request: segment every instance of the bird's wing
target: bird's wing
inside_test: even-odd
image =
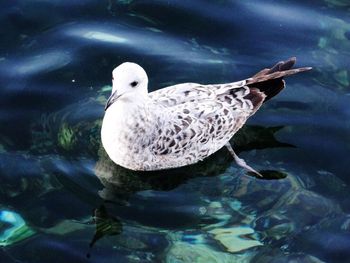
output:
[[[254,106],[248,96],[250,92],[249,87],[245,86],[245,82],[216,85],[203,85],[191,83],[172,86],[158,92],[154,92],[150,94],[155,105],[162,108],[162,117],[157,124],[158,135],[151,149],[155,155],[169,155],[173,158],[178,156],[184,159],[187,164],[204,158],[221,148],[245,122],[250,115],[254,112]],[[261,101],[265,98],[261,95]]]
[[[313,69],[311,67],[307,67],[292,69],[297,59],[293,57],[285,61],[280,61],[270,68],[265,68],[250,78],[241,81],[223,84],[202,85],[195,83],[184,83],[171,86],[149,93],[150,98],[157,103],[162,104],[168,107],[174,106],[185,103],[199,101],[205,99],[214,99],[220,95],[236,97],[242,89],[242,87],[247,87],[249,88],[245,98],[251,101],[254,106],[254,110],[253,113],[261,106],[262,102],[271,98],[280,92],[284,88],[285,84],[282,77],[284,77]]]
[[[183,164],[188,164],[204,158],[221,148],[243,125],[249,117],[257,111],[265,100],[267,100],[274,96],[283,89],[285,85],[283,77],[312,69],[310,68],[291,69],[296,61],[295,57],[288,60],[279,62],[271,68],[262,70],[250,78],[242,81],[225,84],[213,85],[204,85],[193,83],[185,83],[172,86],[150,93],[149,95],[155,106],[162,107],[163,112],[157,126],[158,134],[153,144],[152,149],[155,155],[164,155],[174,157],[181,157],[188,160]]]
[[[184,83],[171,86],[157,90],[153,92],[149,93],[150,98],[155,102],[161,104],[165,106],[170,107],[185,103],[193,102],[197,102],[202,100],[206,100],[210,99],[215,100],[217,96],[226,92],[230,89],[240,88],[245,85],[245,81],[241,81],[237,82],[224,84],[220,84],[204,85],[196,83]]]

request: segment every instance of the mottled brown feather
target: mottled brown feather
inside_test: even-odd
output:
[[[247,84],[251,91],[249,96],[244,97],[251,100],[253,104],[260,105],[256,102],[261,100],[261,94],[257,93],[256,89],[265,94],[264,102],[267,101],[278,94],[285,86],[285,81],[284,83],[283,77],[295,74],[300,72],[307,71],[311,69],[310,67],[299,68],[295,69],[290,69],[296,64],[296,59],[297,58],[293,57],[285,61],[281,61],[277,63],[270,69],[267,68],[260,71],[251,78],[247,80]]]

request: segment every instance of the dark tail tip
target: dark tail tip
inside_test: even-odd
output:
[[[298,73],[304,71],[312,69],[310,68],[306,68],[292,69],[296,62],[296,57],[292,57],[287,60],[279,62],[269,69],[265,69],[259,72],[247,81],[248,86],[253,89],[257,89],[262,92],[266,95],[265,101],[266,101],[278,94],[285,86],[285,82],[283,81],[283,77],[286,76]]]
[[[256,83],[251,87],[257,89],[264,93],[266,96],[264,102],[268,100],[277,95],[280,91],[284,89],[285,85],[285,83],[283,79],[281,78],[277,78],[279,79],[270,79],[263,82]]]
[[[271,74],[276,72],[289,70],[290,69],[295,65],[296,61],[296,57],[292,57],[285,61],[281,61],[275,64],[267,73],[267,74]]]

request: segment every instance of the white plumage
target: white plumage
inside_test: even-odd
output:
[[[309,68],[289,69],[295,64],[295,57],[285,62],[280,62],[270,69],[264,69],[250,79],[232,83],[213,85],[204,85],[193,83],[179,84],[148,93],[148,78],[144,70],[137,64],[126,62],[117,67],[113,72],[113,85],[112,94],[107,103],[101,133],[103,146],[111,159],[117,164],[133,170],[155,170],[179,167],[195,163],[205,158],[226,145],[237,160],[239,160],[228,143],[231,138],[243,125],[250,116],[256,112],[264,101],[277,94],[284,86],[283,76],[311,69]],[[248,169],[255,171],[243,162],[241,165]]]

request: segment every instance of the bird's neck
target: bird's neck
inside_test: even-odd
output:
[[[103,120],[101,132],[101,137],[103,145],[110,158],[116,163],[120,163],[120,160],[124,160],[125,156],[129,156],[129,152],[135,145],[142,143],[137,140],[130,140],[130,137],[140,129],[143,125],[149,121],[149,114],[148,99],[143,98],[133,99],[125,97],[121,96],[118,100],[109,107],[106,112]]]
[[[141,121],[146,121],[148,118],[148,98],[143,97],[133,98],[129,96],[122,96],[110,106],[105,113],[102,126],[102,140],[106,139],[111,140],[116,140],[117,137],[124,136],[121,133],[126,129],[121,129],[121,127],[128,127],[128,130],[134,130],[137,123]]]
[[[136,96],[138,97],[127,95],[123,95],[111,105],[105,113],[104,120],[108,120],[108,123],[113,124],[127,124],[132,123],[134,119],[136,120],[143,116],[147,114],[148,97],[144,96]]]

